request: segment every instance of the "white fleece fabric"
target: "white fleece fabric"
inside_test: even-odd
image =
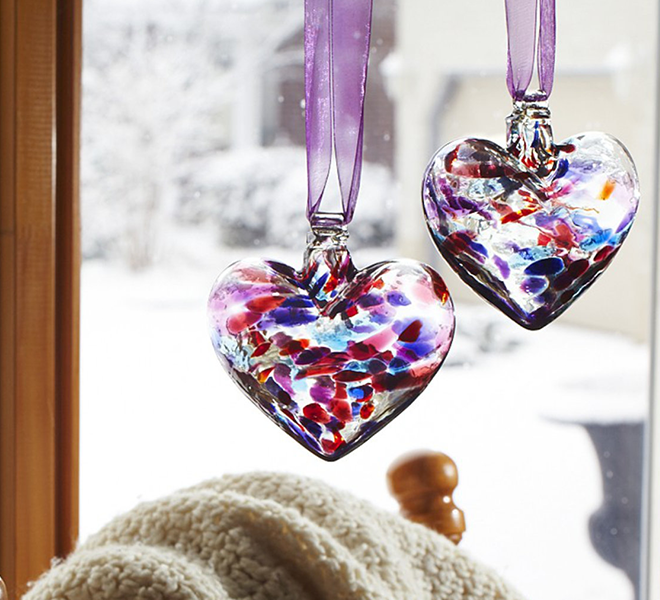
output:
[[[354,600],[523,600],[517,593],[489,569],[477,563],[442,536],[318,481],[291,475],[271,473],[254,473],[242,475],[228,475],[141,505],[114,520],[39,579],[22,599],[28,600]]]

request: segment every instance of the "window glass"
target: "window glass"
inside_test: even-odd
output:
[[[648,410],[651,260],[655,131],[656,6],[646,2],[558,2],[557,76],[550,104],[557,141],[584,130],[605,130],[623,141],[636,159],[643,195],[638,219],[624,247],[602,278],[559,321],[536,333],[523,330],[481,300],[452,273],[433,248],[425,228],[419,195],[422,174],[435,148],[460,136],[486,137],[504,144],[505,119],[512,105],[504,84],[505,50],[504,11],[500,3],[376,2],[367,98],[363,181],[349,242],[357,267],[403,255],[433,264],[446,279],[456,305],[458,332],[446,363],[423,395],[377,436],[338,463],[325,463],[308,453],[261,415],[221,369],[207,336],[205,304],[213,280],[232,261],[249,256],[267,256],[300,267],[306,236],[302,0],[85,0],[84,33],[82,189],[83,220],[81,530],[83,538],[137,502],[229,472],[279,470],[317,477],[394,512],[396,505],[386,491],[385,472],[392,461],[407,451],[425,448],[447,452],[457,463],[461,481],[454,500],[466,513],[468,530],[461,544],[474,557],[492,566],[530,599],[627,600],[634,597],[639,583],[643,436]]]

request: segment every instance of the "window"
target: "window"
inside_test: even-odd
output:
[[[447,362],[426,393],[373,440],[337,464],[323,464],[299,448],[257,412],[220,370],[206,337],[205,302],[213,278],[233,260],[256,253],[299,265],[305,240],[305,172],[303,140],[302,2],[292,1],[154,0],[143,2],[87,0],[85,18],[83,141],[82,493],[81,528],[84,536],[133,503],[226,472],[276,468],[316,476],[392,510],[395,506],[385,492],[384,471],[404,451],[427,446],[448,452],[457,462],[462,479],[455,498],[466,513],[469,529],[462,545],[482,561],[495,567],[528,597],[624,600],[639,593],[642,560],[643,432],[648,425],[655,141],[656,6],[640,2],[635,5],[559,6],[558,74],[551,102],[557,140],[586,129],[606,130],[624,141],[637,161],[645,197],[634,230],[608,272],[559,322],[540,332],[524,332],[475,297],[431,252],[418,199],[421,174],[435,148],[456,137],[472,135],[503,141],[504,120],[511,106],[503,83],[504,27],[501,5],[484,3],[477,12],[461,4],[377,2],[368,94],[364,180],[350,242],[358,266],[400,254],[433,262],[446,277],[457,306],[458,334]]]

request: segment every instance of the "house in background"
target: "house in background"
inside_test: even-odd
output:
[[[557,0],[557,53],[555,87],[549,102],[557,141],[587,130],[606,131],[623,141],[636,161],[642,189],[642,199],[636,223],[616,259],[597,282],[562,318],[562,322],[619,332],[645,342],[650,337],[651,265],[655,168],[655,105],[657,4],[638,0],[624,4],[591,0],[578,3]],[[473,301],[477,297],[439,260],[426,235],[420,235],[419,223],[424,220],[419,195],[421,177],[435,149],[459,137],[486,137],[504,144],[505,119],[512,105],[505,86],[506,46],[504,3],[481,0],[474,3],[424,2],[399,2],[396,22],[396,57],[389,69],[396,110],[396,147],[395,168],[401,189],[397,227],[399,249],[422,260],[433,260],[447,279],[455,299]]]

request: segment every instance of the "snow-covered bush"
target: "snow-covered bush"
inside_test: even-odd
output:
[[[220,243],[230,246],[271,245],[290,247],[300,243],[309,228],[306,218],[307,178],[304,148],[295,147],[274,147],[239,151],[228,151],[199,159],[191,168],[188,178],[183,182],[185,191],[181,206],[180,219],[186,223],[212,222],[217,226]],[[355,217],[350,229],[352,243],[364,246],[378,246],[392,241],[394,183],[388,169],[380,165],[366,163],[363,168],[361,189]],[[322,207],[338,206],[338,190],[332,184],[337,176],[332,172]]]

